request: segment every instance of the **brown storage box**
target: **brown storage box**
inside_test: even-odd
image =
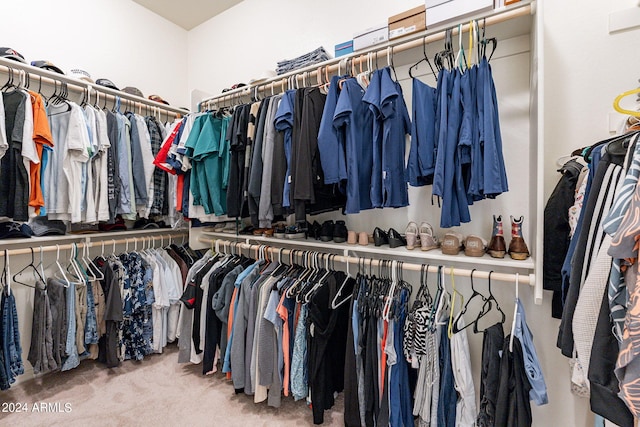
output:
[[[421,5],[404,12],[393,16],[388,19],[389,39],[400,37],[404,35],[424,30],[426,29],[426,12],[425,5]]]

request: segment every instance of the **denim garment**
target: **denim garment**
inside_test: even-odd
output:
[[[97,321],[95,303],[95,298],[93,292],[93,284],[88,282],[86,288],[86,295],[87,311],[84,330],[84,343],[87,347],[91,344],[97,344],[99,339],[98,335],[97,326]]]
[[[232,348],[234,333],[233,335],[233,328],[230,335],[228,338],[227,345],[224,357],[223,368],[222,372],[224,373],[231,372],[231,348]],[[238,289],[243,283],[243,281],[263,262],[259,261],[246,268],[246,269],[239,274],[234,285]],[[230,301],[231,304],[234,304],[234,315],[235,315],[238,303],[237,296],[235,301]],[[249,286],[259,273],[259,268],[255,275],[252,275],[251,281],[246,284],[246,286]]]
[[[307,305],[305,304],[300,307],[300,311],[295,333],[295,337],[294,341],[290,380],[291,384],[291,391],[296,401],[306,398],[308,395],[308,385],[305,373],[307,362],[307,333],[306,329]]]
[[[76,285],[72,281],[65,290],[66,296],[66,307],[68,323],[65,351],[67,357],[62,364],[61,371],[66,371],[75,368],[79,365],[78,349],[76,343],[76,319],[75,315],[76,309],[75,310],[76,300]]]
[[[24,373],[24,366],[22,360],[22,351],[19,334],[17,313],[13,294],[8,295],[3,293],[2,298],[0,322],[2,322],[1,327],[1,354],[0,358],[4,358],[4,373],[0,367],[0,391],[9,388],[10,384],[15,383],[15,377]]]
[[[455,427],[456,415],[457,393],[454,386],[454,376],[451,362],[450,341],[447,328],[443,327],[440,342],[440,369],[441,375],[440,390],[438,404],[438,422],[440,426],[447,427]]]
[[[403,289],[396,307],[396,319],[394,322],[394,346],[396,354],[396,363],[392,365],[390,372],[389,390],[390,404],[390,427],[412,427],[414,423],[412,412],[412,398],[409,381],[409,372],[407,360],[403,355],[402,345],[404,338],[404,330],[403,326],[405,322],[407,313],[407,306],[409,299],[409,290]]]
[[[548,403],[547,389],[543,374],[533,342],[533,336],[528,326],[523,306],[519,299],[516,300],[517,308],[517,314],[514,335],[521,343],[525,369],[527,377],[531,386],[530,394],[530,399],[534,401],[538,406],[543,405]]]
[[[435,127],[436,89],[414,78],[412,81],[412,116],[411,139],[407,167],[408,181],[411,186],[420,186],[432,184],[435,164],[436,145]]]

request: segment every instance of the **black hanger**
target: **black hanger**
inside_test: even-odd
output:
[[[492,271],[489,272],[488,283],[489,296],[484,304],[489,306],[487,310],[483,309],[474,322],[474,333],[484,332],[487,329],[480,330],[477,326],[479,320],[491,311],[493,305],[494,303],[497,310],[498,310],[501,316],[500,324],[504,324],[506,319],[506,315],[505,314],[500,307],[499,304],[491,290],[491,274],[494,272]]]
[[[621,138],[607,143],[605,148],[607,152],[612,155],[622,156],[626,155],[634,135],[639,132],[636,130],[626,134]]]
[[[9,72],[7,81],[0,89],[0,91],[6,91],[13,87],[13,82],[14,76],[13,72],[14,72],[13,68],[9,67],[8,66],[8,70]]]
[[[629,138],[638,133],[640,130],[634,130],[622,135],[612,137],[598,142],[594,144],[585,150],[583,152],[583,158],[587,163],[591,163],[591,155],[594,149],[601,146],[605,144],[610,144],[619,141],[624,141]],[[612,148],[613,150],[618,151],[619,149],[615,144]],[[618,143],[624,145],[623,142]],[[618,148],[618,150],[615,149]]]
[[[476,269],[471,270],[471,288],[473,292],[471,296],[466,302],[463,308],[456,317],[453,323],[453,333],[459,332],[467,328],[472,325],[477,326],[477,320],[484,315],[483,313],[485,310],[488,299],[485,295],[477,291],[474,285],[473,275]],[[461,328],[458,328],[458,319],[466,313],[469,305],[472,300],[477,297],[480,297],[484,303],[478,316],[474,321],[468,324]]]
[[[394,81],[396,81],[397,83],[398,80],[395,68],[394,61],[394,56],[393,52],[394,46],[391,46],[391,54],[390,52],[391,58],[391,68],[393,72],[394,77]]]
[[[33,248],[30,248],[31,252],[31,263],[26,266],[15,274],[13,276],[13,282],[21,284],[28,287],[35,288],[35,286],[30,284],[25,283],[18,280],[18,276],[22,273],[26,271],[29,267],[31,267],[36,276],[44,283],[45,281],[38,270],[37,269],[34,263],[34,253]]]
[[[422,42],[423,52],[423,58],[422,58],[417,62],[409,68],[409,74],[411,78],[413,78],[412,71],[415,67],[416,69],[418,65],[424,61],[428,64],[437,82],[437,73],[435,72],[430,60],[429,59],[426,53],[426,34],[423,38],[423,44]]]

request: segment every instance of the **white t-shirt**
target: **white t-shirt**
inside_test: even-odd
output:
[[[86,185],[83,206],[83,222],[95,224],[97,221],[96,204],[95,199],[96,195],[95,188],[96,183],[99,179],[93,163],[93,159],[97,152],[97,134],[96,113],[94,108],[87,105],[84,110],[89,136],[89,155],[91,160],[87,162],[84,168],[84,173],[86,177]]]
[[[2,92],[0,92],[0,160],[3,157],[8,149],[8,145],[6,137],[5,112],[3,99]]]
[[[107,152],[111,145],[108,135],[106,113],[102,110],[97,110],[96,115],[98,146],[98,151],[95,157],[95,167],[98,172],[98,178],[95,184],[96,188],[95,194],[97,215],[98,221],[109,221],[108,188],[107,184],[108,180],[108,171]]]
[[[154,163],[153,165],[154,158],[151,146],[151,140],[147,125],[143,117],[136,114],[135,116],[135,124],[137,127],[140,140],[140,145],[143,163],[146,187],[147,189],[147,203],[143,206],[139,205],[136,207],[141,218],[148,218],[151,206],[153,205],[154,193],[154,187],[153,176],[155,168]]]
[[[82,218],[82,167],[89,159],[88,148],[90,144],[88,132],[83,111],[78,105],[72,102],[67,104],[53,105],[49,107],[49,120],[54,141],[56,141],[46,172],[46,179],[48,199],[46,208],[50,219],[69,220],[74,223],[81,222]]]
[[[38,164],[40,163],[40,159],[37,153],[36,145],[33,139],[34,128],[33,107],[31,100],[31,96],[28,92],[24,91],[25,95],[25,117],[23,131],[21,154],[24,166],[27,173],[29,194],[31,191],[31,175],[30,173],[31,163]],[[35,208],[29,206],[28,209],[29,213],[29,217],[35,217]]]

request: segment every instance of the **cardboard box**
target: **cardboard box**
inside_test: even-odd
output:
[[[354,45],[353,40],[350,40],[336,45],[334,50],[336,58],[342,56],[352,53],[354,50]]]
[[[451,0],[443,2],[440,0],[425,0],[425,6],[427,7],[426,16],[426,23],[427,27],[455,20],[477,13],[487,10],[492,10],[494,6],[494,0]]]
[[[388,19],[389,35],[389,39],[392,39],[416,32],[426,30],[426,25],[425,6],[420,5],[414,8],[393,16]]]
[[[386,23],[384,23],[367,29],[360,32],[354,34],[353,43],[353,51],[362,49],[378,44],[388,41],[388,28]]]
[[[495,9],[499,9],[516,3],[520,1],[521,0],[495,0],[495,4],[494,7]]]

